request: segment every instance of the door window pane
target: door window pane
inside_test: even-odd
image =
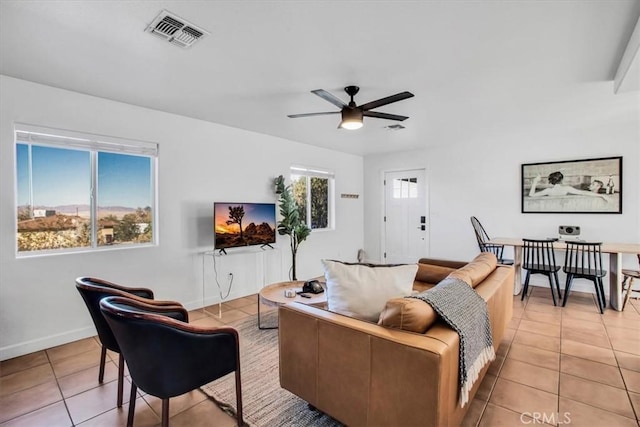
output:
[[[398,179],[393,179],[393,198],[417,198],[417,178],[402,178]]]

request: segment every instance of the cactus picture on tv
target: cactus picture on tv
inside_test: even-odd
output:
[[[276,241],[276,208],[274,203],[227,203],[215,202],[214,207],[214,219],[215,249],[221,249],[259,245],[269,246]]]

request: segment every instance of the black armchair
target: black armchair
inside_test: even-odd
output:
[[[177,317],[181,320],[188,322],[188,313],[180,303],[172,301],[159,301],[153,300],[154,295],[152,290],[138,287],[134,288],[119,285],[100,279],[88,277],[81,277],[76,279],[76,287],[83,299],[87,307],[95,326],[102,345],[99,375],[99,383],[103,383],[107,349],[120,354],[118,366],[118,385],[117,406],[122,407],[123,395],[124,360],[117,342],[103,316],[100,310],[99,301],[108,296],[121,296],[136,299],[160,307],[166,307],[172,313],[178,312]]]
[[[162,400],[162,426],[168,426],[169,408],[169,399],[185,393],[235,371],[238,426],[243,426],[239,339],[237,331],[230,327],[207,328],[194,326],[168,317],[158,311],[158,307],[136,300],[120,297],[109,297],[100,301],[101,310],[115,337],[127,363],[132,380],[132,384],[127,426],[132,426],[135,408],[136,387]]]

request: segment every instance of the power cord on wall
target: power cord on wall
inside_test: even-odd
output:
[[[229,286],[227,290],[225,295],[223,296],[222,288],[219,282],[216,262],[216,258],[217,257],[213,256],[213,261],[214,273],[215,281],[217,285],[219,292],[221,302],[227,298],[230,294],[230,291],[232,287],[234,276],[233,278],[233,273],[229,273]]]

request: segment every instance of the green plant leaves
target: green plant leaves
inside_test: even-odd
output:
[[[290,186],[285,186],[284,177],[281,175],[274,179],[275,191],[279,196],[279,210],[281,218],[277,225],[277,230],[280,235],[289,235],[293,260],[293,280],[296,280],[295,263],[295,258],[298,249],[298,245],[305,240],[311,232],[311,229],[301,220],[297,205],[293,197]]]

